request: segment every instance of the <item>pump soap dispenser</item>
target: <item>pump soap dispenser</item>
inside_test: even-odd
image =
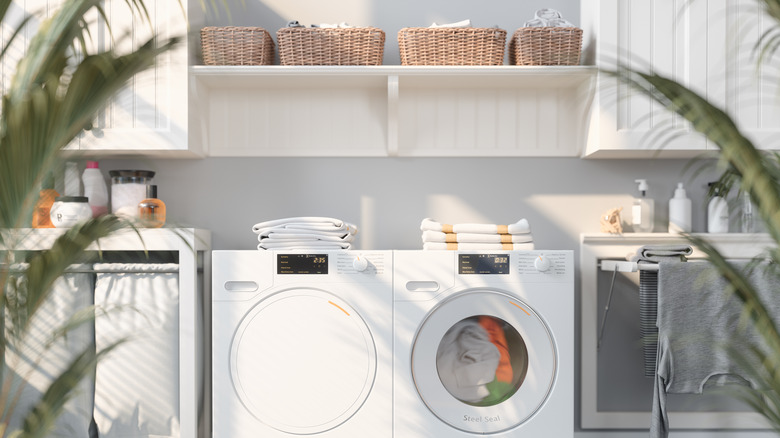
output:
[[[712,196],[708,204],[707,217],[707,233],[728,233],[729,229],[729,209],[728,204],[721,191],[721,186],[716,182],[712,182],[707,185],[711,187]]]
[[[638,189],[641,196],[634,199],[632,207],[632,225],[635,232],[652,232],[654,225],[654,200],[646,197],[648,186],[646,179],[638,179],[634,181],[638,184]]]
[[[686,233],[691,232],[692,226],[692,215],[691,200],[687,198],[683,183],[679,182],[673,196],[669,201],[669,218],[668,233]]]

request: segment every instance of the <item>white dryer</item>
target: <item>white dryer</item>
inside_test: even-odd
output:
[[[395,251],[394,256],[394,436],[398,438],[494,436],[499,437],[572,437],[574,433],[574,274],[572,251]]]
[[[311,252],[233,251],[212,251],[212,316],[213,438],[275,438],[305,435],[323,438],[392,437],[392,251],[315,251]]]

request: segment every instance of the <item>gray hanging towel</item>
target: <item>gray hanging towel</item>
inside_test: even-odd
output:
[[[757,333],[750,326],[745,329],[738,328],[742,302],[730,292],[729,285],[709,262],[696,262],[661,262],[659,267],[658,286],[658,346],[657,367],[650,434],[651,438],[667,437],[670,427],[666,410],[666,393],[702,393],[705,386],[733,383],[747,384],[749,378],[738,365],[733,362],[724,347],[728,346],[749,355],[750,344],[763,345]],[[748,278],[757,290],[764,304],[777,321],[780,316],[780,300],[776,300],[776,292],[780,286],[776,271],[763,265],[751,271]],[[748,262],[733,262],[739,269],[746,270]]]

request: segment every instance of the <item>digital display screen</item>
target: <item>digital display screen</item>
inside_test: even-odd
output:
[[[304,275],[311,274],[315,275],[320,274],[328,274],[328,254],[277,254],[277,274],[302,274]]]
[[[458,254],[458,270],[459,274],[509,274],[509,254]]]

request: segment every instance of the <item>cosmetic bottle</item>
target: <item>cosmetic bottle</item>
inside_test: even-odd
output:
[[[647,197],[648,185],[646,179],[638,179],[634,181],[638,184],[639,196],[634,199],[632,207],[632,224],[634,232],[652,232],[654,225],[654,200]]]
[[[682,183],[678,183],[677,187],[674,192],[674,196],[669,201],[669,218],[668,233],[687,233],[691,231],[691,219],[692,215],[691,200],[686,196],[686,192]]]
[[[88,197],[88,202],[92,210],[92,216],[97,217],[108,213],[108,191],[106,183],[102,173],[99,168],[97,161],[87,161],[86,169],[83,171],[82,177],[84,188],[84,196]]]
[[[754,229],[753,204],[751,199],[749,193],[743,191],[740,196],[741,198],[741,233],[755,233]]]
[[[34,208],[32,218],[32,228],[55,228],[50,217],[51,208],[59,194],[54,188],[54,179],[50,176],[44,180],[39,194],[39,198]]]
[[[69,197],[81,196],[81,178],[78,171],[78,163],[70,161],[66,162],[64,176],[64,196],[71,196]]]
[[[712,192],[712,196],[708,204],[707,229],[707,233],[728,233],[729,212],[727,201],[722,195],[720,186],[715,181],[708,184],[711,188]]]
[[[148,228],[160,228],[165,224],[166,216],[166,207],[163,201],[157,198],[157,185],[148,185],[146,194],[147,198],[141,201],[138,206],[139,217],[141,221],[141,225]]]

